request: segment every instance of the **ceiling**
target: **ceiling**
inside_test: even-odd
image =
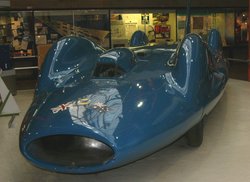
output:
[[[125,0],[71,0],[42,0],[44,1],[38,0],[10,0],[11,8],[14,9],[69,9],[73,9],[96,8],[110,8],[108,9],[117,8],[184,8],[186,5],[186,0],[135,0],[131,1]],[[211,7],[212,8],[248,8],[248,0],[192,0],[191,5],[192,7],[203,8]]]

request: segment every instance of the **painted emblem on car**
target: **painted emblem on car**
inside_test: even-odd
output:
[[[67,102],[67,103],[56,106],[58,107],[51,108],[51,110],[53,113],[54,114],[59,113],[57,112],[68,110],[68,109],[73,107],[76,106],[86,106],[90,104],[90,100],[87,98],[81,98],[76,101]],[[92,105],[91,105],[93,109],[95,109],[100,112],[105,112],[109,111],[109,110],[108,106],[101,102],[97,102]]]
[[[108,106],[100,102],[95,103],[93,104],[93,108],[99,111],[100,112],[105,112],[109,111],[109,110]]]
[[[68,109],[77,105],[81,105],[84,106],[90,104],[90,100],[87,98],[81,98],[76,101],[67,102],[67,103],[59,105],[59,106],[52,108],[51,107],[51,111],[53,112],[53,114],[59,113],[57,112],[68,110]]]

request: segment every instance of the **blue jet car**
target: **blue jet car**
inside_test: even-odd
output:
[[[188,33],[179,44],[169,45],[143,45],[148,40],[135,43],[136,47],[124,48],[117,48],[106,50],[85,38],[73,36],[66,37],[55,43],[48,53],[42,68],[33,102],[23,121],[20,132],[20,149],[23,155],[35,166],[52,171],[66,173],[94,173],[118,167],[142,158],[166,146],[182,136],[185,135],[190,146],[200,146],[203,138],[203,118],[211,111],[222,96],[228,77],[227,63],[222,54],[222,45],[219,31],[212,29],[205,42],[198,34]]]

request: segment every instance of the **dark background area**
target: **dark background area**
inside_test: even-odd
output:
[[[71,0],[45,0],[41,1],[35,0],[10,0],[12,10],[13,9],[70,9],[93,8],[179,8],[186,7],[186,0],[135,0],[131,1],[119,0],[77,0],[69,1]],[[202,7],[207,7],[220,8],[225,7],[229,8],[231,7],[235,8],[248,7],[248,1],[246,0],[191,0],[191,6],[199,8]]]

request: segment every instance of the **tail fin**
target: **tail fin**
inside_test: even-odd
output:
[[[182,94],[188,99],[193,99],[193,96],[197,95],[200,93],[196,93],[199,91],[198,87],[203,81],[205,77],[207,64],[205,60],[206,60],[206,54],[204,45],[202,40],[201,37],[196,34],[188,34],[182,41],[178,50],[176,60],[176,65],[173,70],[168,76],[167,74],[167,79],[172,86],[177,91]]]
[[[212,31],[211,29],[208,35],[207,42],[209,46],[209,47],[214,55],[218,54],[218,53],[222,52],[222,43],[220,34],[216,29],[212,29]]]
[[[145,34],[146,33],[140,30],[139,30],[135,32],[134,32],[132,36],[130,41],[130,45],[131,47],[142,46],[147,45],[149,42],[147,35]]]

